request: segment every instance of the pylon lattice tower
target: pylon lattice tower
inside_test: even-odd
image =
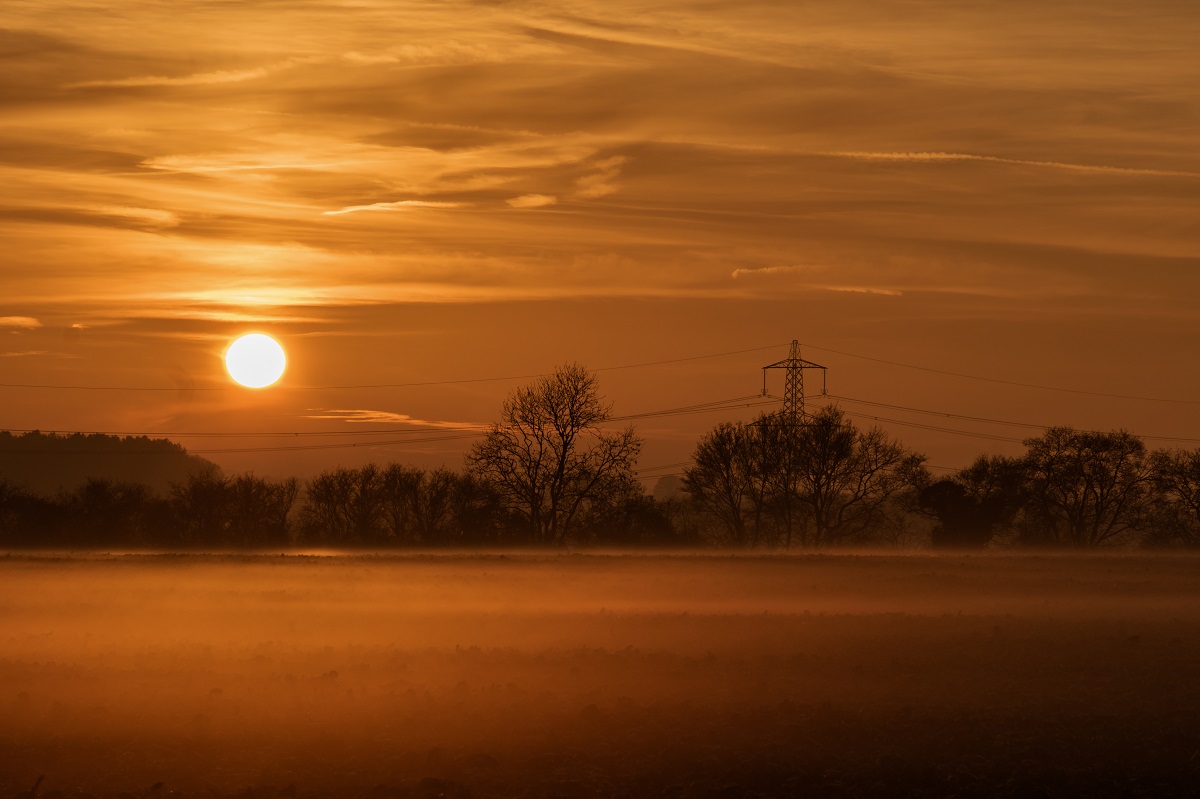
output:
[[[767,374],[769,369],[785,369],[785,385],[783,415],[792,422],[800,422],[805,415],[804,401],[805,395],[803,369],[820,369],[822,373],[822,396],[826,394],[825,383],[826,367],[804,359],[800,356],[800,346],[798,340],[792,340],[789,357],[763,367],[763,386],[762,395],[767,397]]]

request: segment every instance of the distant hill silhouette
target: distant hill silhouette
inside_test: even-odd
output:
[[[0,433],[0,478],[40,494],[52,495],[61,490],[72,490],[92,478],[143,484],[158,492],[165,492],[173,482],[183,483],[189,475],[220,469],[214,463],[198,456],[189,454],[184,447],[168,440],[144,437],[122,437],[99,434],[77,434],[67,435],[45,434],[36,431],[25,434]]]

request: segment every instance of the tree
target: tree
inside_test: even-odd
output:
[[[904,513],[897,500],[926,479],[922,456],[912,453],[877,429],[859,431],[837,407],[829,406],[800,422],[778,414],[762,416],[752,424],[722,423],[701,440],[694,455],[694,465],[685,471],[684,484],[691,497],[717,521],[721,541],[743,546],[802,544],[820,546],[881,535],[888,530],[900,530]]]
[[[859,431],[837,406],[826,406],[797,428],[794,461],[798,501],[806,513],[808,523],[804,543],[821,546],[870,537],[874,528],[898,525],[901,515],[894,502],[904,491],[925,481],[924,456],[907,450],[900,443],[892,441],[880,428]]]
[[[453,522],[447,544],[497,544],[504,541],[509,530],[509,516],[497,491],[490,483],[471,473],[461,473],[456,475],[454,490],[451,496],[451,513]]]
[[[1054,427],[1040,437],[1026,440],[1027,452],[1025,459],[1027,513],[1035,535],[1046,543],[1076,547],[1094,547],[1109,543],[1138,527],[1146,518],[1150,472],[1145,445],[1139,438],[1123,430],[1106,433],[1074,430],[1068,427]]]
[[[378,466],[369,464],[360,468],[339,467],[313,478],[306,486],[306,500],[300,516],[302,534],[308,542],[338,545],[355,545],[391,542],[386,525],[385,487],[382,473]]]
[[[74,524],[73,538],[80,543],[96,546],[142,546],[148,544],[154,533],[147,522],[152,518],[152,509],[157,500],[147,486],[137,483],[129,483],[98,478],[90,478],[69,496],[68,505]]]
[[[425,545],[444,545],[456,537],[451,529],[453,496],[459,476],[444,468],[429,472],[415,467],[392,463],[383,471],[382,478],[385,497],[384,513],[392,535],[396,542],[413,543]]]
[[[228,481],[215,467],[190,475],[182,482],[171,484],[170,501],[178,521],[178,531],[179,543],[192,546],[224,543],[227,539],[230,523]]]
[[[1182,543],[1188,546],[1200,546],[1200,448],[1189,451],[1155,451],[1151,457],[1151,479],[1156,495],[1153,535],[1155,539]]]
[[[932,544],[936,547],[956,547],[977,548],[986,546],[1001,527],[1012,522],[1024,502],[1024,462],[1019,459],[985,455],[980,457],[970,466],[951,477],[934,482],[919,493],[918,502],[920,509],[937,519],[937,524],[932,533]]]
[[[736,546],[747,546],[746,514],[752,489],[750,473],[752,467],[749,435],[743,423],[722,422],[700,440],[693,456],[693,465],[684,470],[683,486],[692,499],[714,517],[718,524],[718,540]]]
[[[229,515],[227,543],[237,546],[250,547],[273,546],[289,543],[289,530],[288,517],[298,495],[298,482],[294,477],[275,482],[258,477],[250,473],[244,473],[234,477],[226,483],[227,507]]]
[[[0,476],[0,545],[6,546],[39,548],[72,544],[70,537],[65,535],[68,509],[63,504],[32,492],[20,485]]]
[[[494,487],[505,509],[520,518],[530,543],[541,546],[556,546],[568,542],[588,504],[598,501],[621,475],[631,474],[642,444],[631,427],[619,432],[606,432],[598,426],[610,417],[610,408],[599,395],[596,376],[578,364],[566,364],[530,386],[517,389],[502,403],[501,421],[493,425],[481,441],[473,446],[467,457],[468,469]]]

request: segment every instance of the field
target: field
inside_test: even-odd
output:
[[[0,556],[0,797],[27,795],[40,774],[40,796],[203,797],[405,797],[1080,796],[1194,796],[1200,781],[1200,557],[1172,555],[922,555],[858,554],[781,556],[572,554],[263,556],[144,555]]]

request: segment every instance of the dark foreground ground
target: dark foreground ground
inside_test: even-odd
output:
[[[407,797],[1082,796],[1194,796],[1200,793],[1200,558],[1175,556],[631,556],[601,555],[260,557],[188,556],[0,557],[0,797],[26,796],[40,774],[42,797],[365,797],[379,799]]]

